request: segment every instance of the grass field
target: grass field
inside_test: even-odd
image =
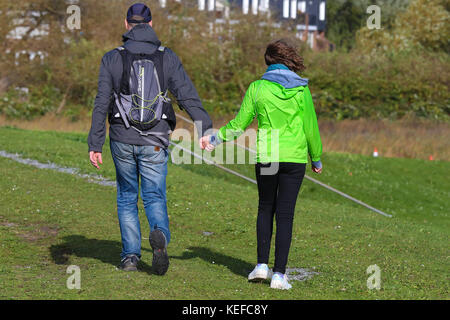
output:
[[[450,196],[450,162],[388,158],[375,158],[345,153],[324,153],[324,173],[318,179],[392,215],[389,219],[357,205],[305,180],[298,200],[288,267],[309,269],[319,273],[312,278],[303,282],[292,281],[293,289],[289,291],[271,290],[268,283],[258,284],[248,283],[246,278],[256,262],[256,220],[257,198],[256,186],[208,165],[169,165],[168,186],[168,205],[172,235],[169,253],[171,264],[168,273],[161,277],[151,273],[151,250],[147,239],[143,240],[143,256],[137,273],[126,273],[117,269],[121,247],[115,200],[115,188],[93,184],[79,177],[25,165],[0,157],[0,269],[0,299],[449,299],[449,230],[448,203]],[[83,173],[99,173],[88,164],[86,134],[36,131],[0,127],[0,150],[19,154],[23,157],[79,169]],[[366,269],[374,263],[381,268],[381,290],[368,290]],[[68,265],[78,265],[81,270],[81,290],[69,290],[66,286]],[[112,180],[116,177],[107,142],[104,149],[104,163],[99,174]],[[229,166],[253,178],[253,167],[249,165]],[[148,237],[148,227],[143,210],[140,205],[142,236]],[[270,264],[274,265],[272,251]]]

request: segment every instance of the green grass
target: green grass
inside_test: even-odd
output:
[[[394,218],[386,218],[357,205],[305,180],[298,200],[288,267],[307,268],[320,273],[303,282],[292,281],[293,289],[289,291],[271,290],[268,284],[249,284],[245,278],[256,262],[256,220],[257,198],[256,186],[207,165],[169,165],[167,187],[172,239],[169,249],[171,264],[168,273],[162,277],[151,272],[151,250],[147,240],[143,240],[143,256],[137,273],[125,273],[117,269],[121,247],[115,200],[115,188],[96,185],[77,177],[48,170],[41,170],[0,157],[0,284],[0,298],[7,299],[449,299],[448,201],[450,188],[448,177],[450,166],[449,162],[375,158],[349,154],[327,153],[323,156],[324,172],[319,179],[390,214]],[[0,150],[19,153],[24,157],[76,168],[85,173],[99,173],[88,164],[86,134],[31,131],[0,127]],[[66,268],[73,263],[81,268],[81,290],[66,289]],[[375,263],[381,268],[381,290],[368,290],[366,268]],[[107,142],[101,174],[110,179],[116,178]],[[252,165],[233,165],[233,169],[254,177]],[[147,237],[149,227],[140,205],[142,236]],[[273,265],[273,249],[269,264]],[[214,232],[206,237],[203,231]]]

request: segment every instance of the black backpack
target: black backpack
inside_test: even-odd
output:
[[[175,127],[175,115],[170,100],[167,96],[167,90],[164,86],[163,59],[164,51],[165,47],[160,47],[152,54],[145,54],[133,53],[122,47],[117,48],[122,58],[123,71],[118,92],[114,92],[115,104],[126,128],[132,128],[138,131],[142,135],[165,135],[168,133],[162,133],[152,132],[152,128],[162,120],[167,120],[172,131]]]

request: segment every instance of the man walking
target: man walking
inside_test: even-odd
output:
[[[181,109],[186,110],[192,120],[201,124],[197,127],[200,136],[204,136],[205,132],[212,127],[211,119],[203,107],[196,90],[175,53],[169,49],[162,47],[152,27],[152,18],[150,9],[145,4],[137,3],[129,8],[125,22],[127,31],[123,36],[124,45],[103,55],[99,74],[98,91],[92,116],[92,123],[88,139],[90,161],[98,170],[102,160],[102,148],[105,141],[107,116],[110,124],[110,147],[116,169],[118,217],[122,241],[121,268],[127,271],[135,271],[141,255],[141,236],[137,205],[139,190],[139,179],[141,183],[141,195],[150,228],[150,243],[153,250],[153,268],[156,273],[162,275],[167,272],[169,264],[167,248],[171,236],[166,201],[166,183],[169,137],[176,124],[175,114],[165,94],[168,90],[175,96]],[[154,125],[144,133],[135,123],[139,120],[129,119],[133,109],[127,111],[121,101],[122,92],[131,91],[130,66],[136,66],[130,57],[143,57],[139,62],[146,62],[145,72],[149,64],[155,68],[156,79],[151,86],[155,87],[155,82],[160,92],[152,102],[156,106],[155,100],[161,99],[162,111],[158,113],[152,109]],[[139,74],[135,74],[139,82],[140,95],[128,93],[131,101],[138,104],[142,103],[142,108],[133,108],[139,109],[141,122],[145,112],[149,112],[147,96],[144,91],[149,85],[147,80],[144,85],[144,67],[140,66]]]

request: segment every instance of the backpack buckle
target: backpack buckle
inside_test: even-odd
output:
[[[171,103],[171,99],[167,97],[168,92],[166,89],[166,92],[161,97],[162,100],[167,103]]]

